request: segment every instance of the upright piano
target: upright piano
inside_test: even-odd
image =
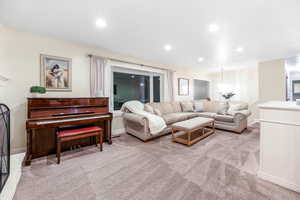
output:
[[[25,160],[25,165],[30,165],[32,159],[52,154],[56,152],[55,130],[59,127],[78,126],[91,124],[100,126],[104,128],[105,135],[104,141],[110,144],[112,143],[111,136],[111,129],[112,113],[109,112],[109,99],[101,97],[102,98],[28,98],[28,118],[26,122],[27,138],[27,150]],[[89,145],[94,141],[87,138],[80,141],[80,145]],[[73,144],[66,143],[62,148],[66,149],[70,148]]]

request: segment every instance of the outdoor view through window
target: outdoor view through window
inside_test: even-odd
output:
[[[114,105],[114,110],[120,110],[123,104],[124,103],[131,100],[137,100],[143,103],[154,102],[160,102],[160,76],[141,75],[137,74],[122,73],[118,72],[113,72],[113,83]]]

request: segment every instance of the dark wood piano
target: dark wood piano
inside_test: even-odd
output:
[[[104,141],[110,144],[112,143],[111,136],[111,129],[112,113],[109,112],[109,98],[99,98],[28,98],[28,118],[26,122],[27,138],[27,151],[25,159],[25,165],[30,165],[32,159],[55,153],[56,151],[55,131],[57,127],[72,126],[77,126],[90,124],[94,124],[103,127],[105,131],[105,136]],[[87,138],[80,141],[80,145],[90,145],[94,141]],[[70,148],[74,144],[70,143],[70,144],[67,143],[61,148],[66,149]]]

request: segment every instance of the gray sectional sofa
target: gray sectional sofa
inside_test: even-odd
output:
[[[248,104],[243,102],[232,102],[212,101],[203,100],[199,101],[188,101],[174,102],[152,103],[148,103],[144,105],[144,110],[155,115],[162,117],[166,123],[167,127],[162,131],[158,134],[154,135],[150,134],[149,129],[147,118],[135,113],[125,112],[123,115],[123,121],[125,129],[127,133],[137,137],[142,140],[146,141],[156,137],[170,133],[171,131],[170,125],[177,122],[189,119],[196,117],[202,117],[211,118],[215,119],[215,128],[221,129],[238,133],[242,133],[247,126],[247,118],[251,114],[248,108]]]

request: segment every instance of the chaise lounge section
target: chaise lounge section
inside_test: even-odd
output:
[[[149,123],[146,117],[135,113],[132,113],[128,111],[123,114],[123,121],[126,132],[144,141],[145,141],[170,133],[171,133],[171,125],[178,122],[197,117],[211,118],[215,120],[215,128],[221,129],[241,134],[247,126],[247,119],[251,114],[248,108],[248,104],[243,102],[234,102],[212,101],[202,100],[200,101],[190,101],[172,102],[152,103],[148,103],[144,105],[144,110],[154,115],[159,116],[163,118],[167,126],[164,130],[157,134],[152,135],[149,130]]]

